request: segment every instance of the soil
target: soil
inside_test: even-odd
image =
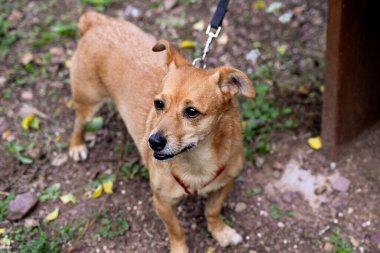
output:
[[[269,154],[257,157],[256,162],[247,162],[244,169],[223,209],[223,217],[245,238],[242,243],[235,247],[221,248],[207,231],[205,219],[203,215],[204,199],[189,197],[178,206],[178,214],[186,233],[190,252],[301,252],[333,252],[337,249],[330,240],[331,235],[337,235],[353,245],[353,252],[380,252],[380,242],[373,239],[373,235],[380,232],[380,125],[375,126],[346,148],[341,156],[334,161],[326,158],[323,152],[312,150],[306,143],[307,137],[319,135],[322,98],[320,88],[323,83],[323,75],[327,6],[326,1],[301,0],[282,0],[283,6],[276,14],[252,8],[255,1],[234,0],[230,4],[230,9],[224,22],[223,31],[228,37],[228,43],[215,43],[209,57],[208,66],[230,65],[249,73],[267,63],[274,68],[271,84],[273,88],[271,95],[279,105],[291,106],[299,124],[296,131],[274,131],[270,134],[271,150]],[[93,8],[71,0],[59,1],[28,1],[18,0],[8,4],[22,13],[22,18],[16,22],[15,28],[23,33],[23,38],[13,45],[9,55],[0,66],[0,77],[5,79],[0,84],[0,90],[12,88],[11,98],[0,98],[0,132],[3,136],[0,147],[0,191],[20,193],[28,191],[41,192],[48,186],[59,183],[63,192],[77,195],[79,203],[72,205],[63,205],[58,199],[39,204],[27,217],[41,221],[56,207],[60,207],[60,216],[55,222],[58,227],[92,215],[103,203],[111,218],[123,213],[130,226],[130,230],[112,240],[101,238],[95,231],[101,227],[98,221],[76,245],[76,252],[168,252],[168,241],[164,226],[155,213],[148,180],[142,176],[132,179],[120,176],[115,183],[114,193],[105,200],[105,195],[98,199],[87,198],[83,195],[89,183],[100,175],[113,173],[124,163],[139,157],[133,147],[125,154],[119,152],[117,147],[134,146],[112,105],[105,106],[99,113],[105,120],[104,128],[89,136],[93,145],[87,162],[76,163],[70,160],[57,167],[51,163],[59,155],[68,153],[63,144],[68,142],[74,120],[74,112],[70,105],[70,89],[68,79],[67,61],[74,51],[77,39],[63,37],[37,49],[32,46],[31,38],[34,26],[39,26],[46,30],[46,19],[76,21],[82,12]],[[195,55],[199,53],[206,38],[203,32],[193,29],[193,24],[200,20],[207,24],[217,1],[179,1],[168,10],[161,5],[154,9],[150,1],[116,1],[106,9],[105,14],[125,18],[160,38],[168,39],[177,43],[187,39],[198,43]],[[326,202],[314,204],[305,199],[302,192],[293,192],[284,187],[275,187],[289,168],[291,161],[298,170],[309,172],[310,177],[338,175],[349,180],[349,188],[342,191],[334,189],[334,182],[326,180],[320,193],[315,186],[315,195],[323,195]],[[12,139],[24,145],[34,141],[34,147],[26,153],[35,160],[32,165],[23,165],[6,152],[6,146]],[[19,86],[14,85],[19,75],[26,75],[20,59],[28,52],[32,52],[37,66],[45,68],[35,79],[27,78],[26,84]],[[25,131],[21,129],[22,109],[28,104],[47,116],[40,117],[41,125],[38,131]],[[245,57],[254,48],[254,42],[260,42],[261,57],[256,63]],[[57,53],[49,65],[38,64],[44,53],[58,49],[61,53]],[[292,11],[293,16],[290,22],[283,25],[277,18],[287,11]],[[18,222],[5,221],[0,225],[9,228],[24,224],[25,219]],[[286,46],[286,60],[280,58],[276,49],[280,46]],[[11,130],[11,135],[4,140],[4,132]],[[62,246],[66,251],[73,243],[69,242]]]

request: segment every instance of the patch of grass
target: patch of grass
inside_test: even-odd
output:
[[[125,216],[123,212],[118,213],[113,221],[111,218],[106,209],[104,209],[100,217],[101,227],[95,231],[98,234],[102,237],[105,238],[112,240],[117,237],[123,235],[129,230],[130,226],[128,222],[124,220],[123,216]]]
[[[272,218],[276,219],[280,219],[282,217],[293,217],[293,215],[292,211],[287,211],[281,210],[278,204],[272,204],[271,207],[270,214]]]
[[[114,1],[115,0],[81,0],[82,3],[86,5],[90,5],[94,6],[96,10],[100,12],[104,12],[107,7],[111,5]]]
[[[334,248],[333,253],[351,253],[353,252],[353,248],[350,242],[347,241],[342,238],[337,234],[330,236],[329,240],[334,246]]]
[[[54,33],[62,37],[75,38],[78,36],[77,23],[75,22],[69,22],[65,21],[67,22],[59,22],[52,25],[51,30]]]
[[[243,119],[242,125],[244,136],[245,149],[246,157],[251,161],[255,159],[253,153],[257,153],[259,155],[267,154],[271,149],[268,136],[274,130],[293,129],[297,127],[296,121],[291,116],[293,110],[289,107],[282,107],[277,106],[273,98],[270,97],[270,92],[271,86],[267,84],[267,80],[271,78],[270,68],[264,65],[255,72],[252,79],[259,80],[255,88],[257,95],[255,99],[247,100],[241,104]],[[253,149],[256,152],[252,152]]]
[[[7,215],[8,207],[10,202],[15,199],[15,195],[14,193],[10,193],[3,201],[0,201],[0,222],[2,222],[5,218]]]
[[[33,162],[32,158],[29,157],[24,155],[23,152],[33,149],[34,145],[34,143],[30,143],[29,145],[25,146],[23,146],[14,141],[12,141],[4,145],[8,154],[12,156],[21,163],[24,164],[32,164]]]
[[[221,215],[222,221],[227,225],[231,227],[234,227],[234,222],[223,215]]]
[[[55,200],[57,199],[61,196],[61,192],[62,193],[59,185],[53,185],[47,188],[40,194],[39,199],[41,202],[45,202],[49,200]]]
[[[1,10],[0,15],[0,60],[5,60],[8,55],[11,48],[15,42],[21,38],[21,34],[18,30],[13,30],[10,26],[10,24],[7,18],[8,14],[8,12],[2,12]]]
[[[258,187],[254,187],[256,188],[251,188],[246,190],[244,193],[245,196],[248,197],[252,197],[257,195],[261,195],[262,193],[262,188]]]
[[[138,163],[138,160],[133,160],[124,164],[121,169],[121,174],[129,179],[134,179],[142,177],[148,179],[149,177],[149,173],[148,169]]]

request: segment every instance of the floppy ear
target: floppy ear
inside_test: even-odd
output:
[[[182,65],[191,65],[188,61],[179,51],[174,45],[166,40],[159,40],[154,46],[152,49],[155,52],[160,52],[166,50],[167,52],[167,58],[166,63],[169,67],[173,62],[177,68],[178,67]]]
[[[254,98],[256,95],[252,84],[246,74],[241,71],[231,67],[221,67],[216,69],[216,71],[211,78],[218,84],[220,89],[222,93],[231,97],[237,94],[241,94],[249,98]]]

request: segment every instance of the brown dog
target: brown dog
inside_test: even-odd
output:
[[[239,113],[233,97],[239,93],[247,97],[254,97],[255,93],[249,80],[243,72],[230,67],[223,67],[205,70],[193,67],[168,41],[158,41],[135,26],[125,21],[113,19],[94,13],[87,13],[80,18],[79,29],[82,36],[72,61],[71,74],[72,95],[76,106],[76,117],[70,145],[70,156],[77,161],[86,159],[88,154],[84,139],[85,124],[91,119],[103,101],[109,97],[114,101],[141,155],[143,163],[149,168],[150,182],[156,211],[166,226],[169,235],[171,252],[188,252],[184,232],[176,215],[175,206],[180,200],[190,194],[208,196],[205,212],[209,231],[222,246],[235,245],[243,239],[236,231],[223,223],[220,216],[222,205],[233,185],[234,179],[243,168],[243,152]]]

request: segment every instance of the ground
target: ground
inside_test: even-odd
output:
[[[168,252],[168,241],[164,226],[155,213],[145,169],[138,163],[138,154],[112,103],[102,108],[87,135],[90,148],[90,157],[86,162],[75,163],[67,157],[67,146],[75,115],[70,97],[69,74],[70,59],[78,39],[75,23],[82,12],[96,9],[109,15],[127,19],[159,38],[169,39],[179,45],[188,40],[191,49],[183,49],[190,59],[199,55],[206,39],[202,28],[208,24],[217,1],[182,0],[144,1],[95,0],[35,1],[19,0],[0,4],[0,133],[2,137],[0,145],[0,244],[0,252],[65,252],[71,249],[75,252]],[[326,1],[298,0],[284,0],[277,10],[269,11],[279,3],[268,1],[250,1],[236,0],[230,2],[230,9],[224,22],[222,35],[209,53],[208,66],[230,65],[249,73],[258,93],[256,101],[241,101],[247,160],[244,171],[237,179],[235,187],[223,210],[224,221],[243,235],[244,241],[236,247],[220,248],[208,233],[203,215],[204,199],[191,197],[178,206],[179,217],[185,229],[191,252],[380,252],[380,170],[380,125],[376,126],[347,147],[341,156],[330,161],[322,151],[316,151],[307,145],[307,138],[320,135],[320,128],[327,7]],[[6,219],[7,199],[25,192],[35,192],[39,199],[37,206],[23,218],[17,221]],[[113,193],[94,198],[94,189],[109,181],[113,182]],[[58,197],[71,192],[78,201],[74,204],[63,204]],[[59,207],[58,217],[49,222],[45,217]]]

